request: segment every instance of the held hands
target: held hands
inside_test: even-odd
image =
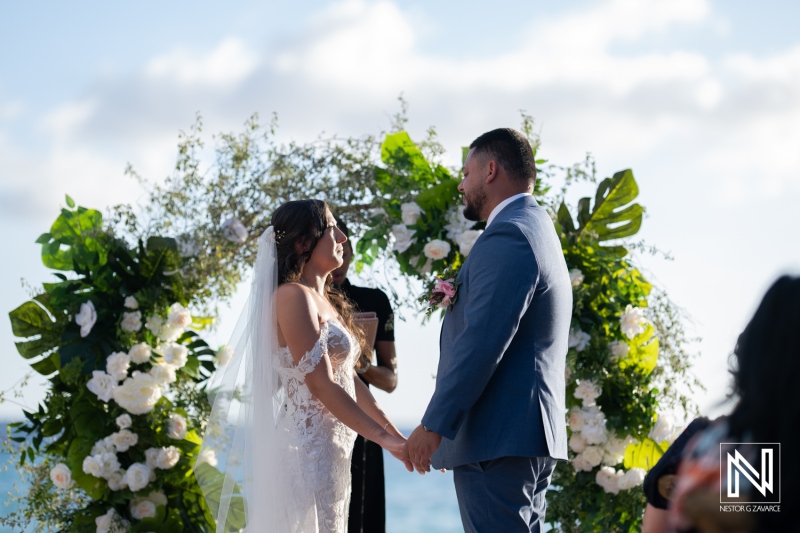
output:
[[[382,433],[378,436],[378,431],[375,432],[374,441],[403,463],[409,472],[413,472],[413,466],[408,458],[406,454],[406,439],[402,434],[395,430],[391,424],[387,424],[393,430],[394,435],[385,430],[379,429]]]
[[[424,429],[421,424],[412,433],[406,443],[406,457],[413,465],[417,472],[423,475],[430,470],[432,455],[440,445],[442,437],[437,433]],[[411,471],[407,464],[407,469]]]

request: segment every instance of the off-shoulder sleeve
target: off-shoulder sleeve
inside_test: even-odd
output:
[[[307,352],[303,356],[298,363],[295,370],[298,378],[302,377],[313,371],[324,355],[328,355],[328,323],[326,322],[320,326],[320,337],[313,347]]]

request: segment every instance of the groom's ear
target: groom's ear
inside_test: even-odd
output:
[[[497,178],[498,172],[498,166],[497,162],[493,159],[488,159],[485,170],[486,174],[485,181],[486,184],[490,184]]]

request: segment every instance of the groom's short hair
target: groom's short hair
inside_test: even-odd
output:
[[[474,155],[482,154],[494,159],[497,163],[503,167],[511,179],[522,182],[535,182],[536,174],[535,159],[532,148],[526,137],[520,132],[511,128],[500,128],[485,133],[476,138],[470,145]]]

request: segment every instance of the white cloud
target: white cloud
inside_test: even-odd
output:
[[[145,77],[155,81],[164,80],[172,81],[185,85],[204,85],[221,88],[234,87],[248,77],[256,69],[258,62],[256,55],[250,51],[241,39],[232,37],[222,41],[217,47],[204,57],[200,54],[194,53],[184,48],[179,48],[163,55],[158,56],[149,61],[144,70]]]

